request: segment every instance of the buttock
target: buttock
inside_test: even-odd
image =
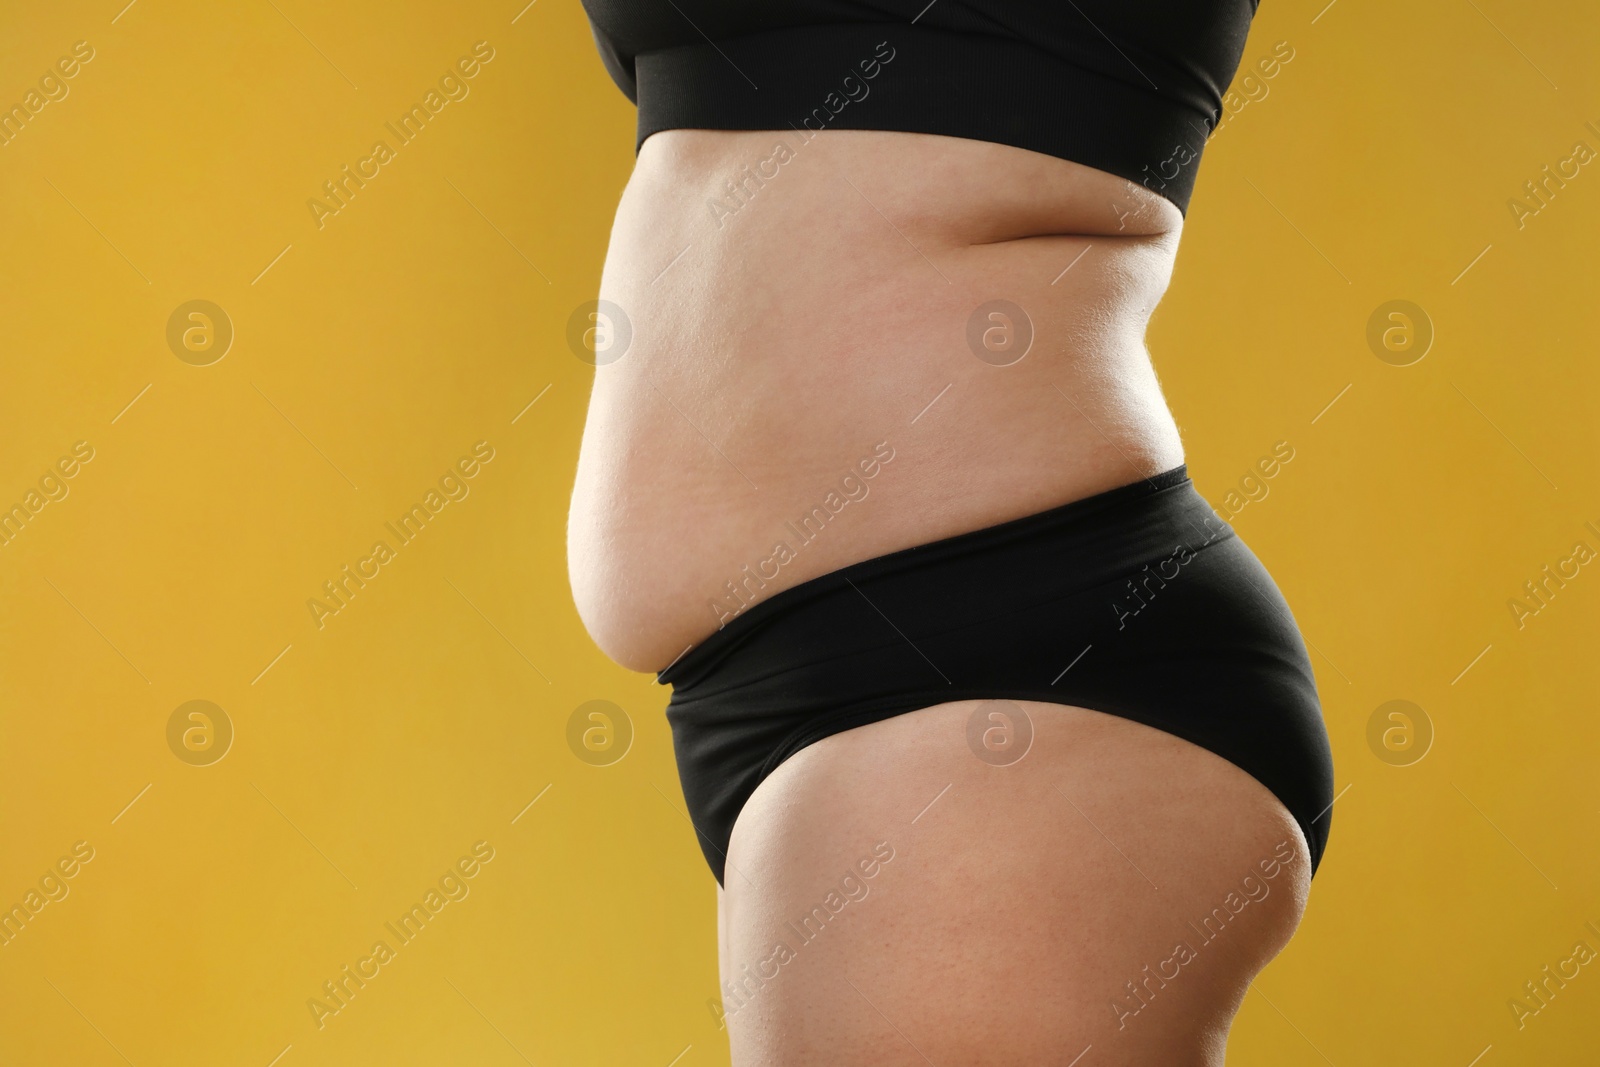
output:
[[[935,705],[829,736],[786,759],[749,798],[732,833],[722,905],[721,1011],[735,1065],[894,1067],[1017,1064],[1220,1067],[1229,1026],[1253,977],[1290,939],[1310,894],[1309,856],[1296,823],[1271,793],[1233,764],[1181,739],[1121,717],[1051,703],[981,700]],[[974,722],[997,737],[974,744]]]
[[[1311,665],[1291,611],[1262,563],[1204,501],[1182,468],[1029,517],[872,559],[793,587],[747,610],[658,676],[674,690],[667,710],[683,789],[707,861],[721,883],[733,824],[755,788],[789,757],[826,736],[928,706],[960,700],[1039,700],[1123,716],[1199,745],[1245,770],[1281,800],[1305,835],[1314,873],[1326,845],[1333,791],[1332,761]]]

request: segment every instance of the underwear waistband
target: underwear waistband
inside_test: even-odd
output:
[[[750,606],[656,675],[659,683],[686,690],[705,677],[723,658],[779,617],[819,597],[852,587],[875,603],[896,600],[896,587],[920,581],[919,573],[938,565],[943,583],[980,613],[988,592],[1002,596],[1001,612],[1016,611],[1015,588],[1002,592],[993,588],[993,552],[1005,545],[1018,573],[1033,571],[1049,576],[1037,586],[1040,599],[1063,595],[1126,575],[1131,561],[1162,558],[1181,546],[1194,549],[1233,537],[1232,531],[1194,489],[1185,464],[1145,479],[1023,517],[859,561],[782,590]],[[1186,546],[1175,543],[1174,530],[1189,530]],[[963,557],[972,557],[972,567],[962,566]]]

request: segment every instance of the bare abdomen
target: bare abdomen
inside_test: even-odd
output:
[[[599,295],[625,312],[633,335],[624,356],[597,368],[569,522],[569,563],[576,604],[592,636],[616,661],[636,670],[659,670],[756,600],[858,560],[1043,510],[1178,465],[1183,451],[1142,344],[1144,327],[1169,278],[1180,218],[1171,204],[1102,172],[1006,146],[913,134],[835,131],[804,142],[791,133],[672,131],[647,140],[619,208]]]

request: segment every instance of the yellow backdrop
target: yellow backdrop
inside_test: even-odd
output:
[[[13,6],[0,17],[0,345],[0,816],[0,1061],[9,1064],[724,1064],[715,998],[714,889],[681,806],[663,713],[666,690],[610,664],[586,640],[565,585],[563,527],[591,370],[566,347],[568,315],[596,292],[611,214],[632,162],[632,109],[606,78],[576,0],[404,4],[106,2]],[[1208,152],[1173,287],[1149,335],[1199,485],[1275,572],[1313,647],[1342,790],[1303,932],[1254,985],[1232,1037],[1231,1064],[1541,1064],[1593,1063],[1600,1032],[1600,797],[1594,787],[1600,479],[1596,479],[1594,238],[1600,215],[1600,113],[1594,5],[1267,0],[1254,27],[1226,120]],[[598,756],[568,729],[576,709],[598,699],[620,707],[618,742]],[[1268,480],[1250,474],[1283,441],[1294,456]]]

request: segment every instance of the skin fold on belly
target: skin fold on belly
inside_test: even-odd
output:
[[[678,130],[647,139],[620,202],[598,295],[626,314],[632,337],[621,356],[597,366],[569,518],[568,559],[575,602],[586,627],[606,654],[629,669],[658,671],[758,600],[853,562],[1037,512],[1172,468],[1184,460],[1180,441],[1144,347],[1144,329],[1170,278],[1182,221],[1174,205],[1105,172],[1008,146],[928,135],[870,131],[770,132]]]

